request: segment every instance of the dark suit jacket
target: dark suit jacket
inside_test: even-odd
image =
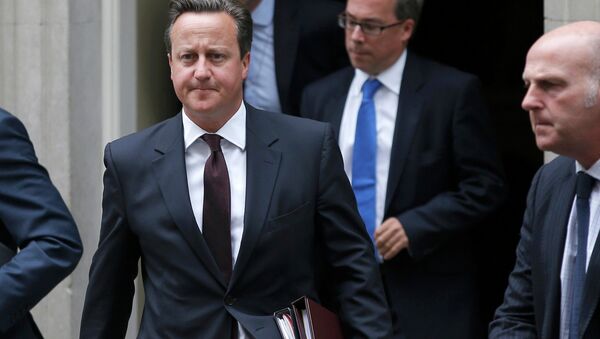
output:
[[[274,17],[274,48],[277,84],[282,111],[289,114],[298,115],[302,91],[306,85],[339,69],[348,66],[349,62],[344,45],[344,32],[337,24],[337,15],[345,10],[345,0],[305,0],[301,1],[283,0],[275,0]]]
[[[4,265],[0,264],[0,339],[29,339],[42,337],[29,313],[30,309],[56,285],[74,269],[82,253],[82,246],[76,226],[58,191],[52,184],[47,172],[38,162],[32,145],[25,129],[19,120],[0,108],[0,242],[16,253],[17,247],[21,251]]]
[[[494,320],[490,325],[490,338],[531,338],[558,339],[560,326],[560,297],[561,293],[560,276],[568,222],[575,194],[576,177],[574,160],[564,157],[560,157],[541,167],[534,178],[527,199],[527,207],[525,212],[515,267],[509,278],[509,282],[502,305],[497,309]],[[598,306],[600,295],[600,246],[597,240],[589,263],[583,295],[583,307],[580,326],[584,339],[600,338],[600,310]]]
[[[372,247],[358,215],[350,186],[343,171],[341,156],[330,127],[313,121],[257,110],[247,105],[247,180],[244,231],[240,249],[230,284],[226,285],[195,221],[190,203],[185,168],[183,131],[181,114],[143,131],[110,143],[106,146],[102,227],[98,249],[93,258],[82,321],[81,339],[123,338],[130,312],[138,260],[141,256],[145,298],[139,338],[220,338],[217,333],[234,318],[255,338],[280,338],[271,315],[301,295],[307,295],[319,301],[316,291],[315,262],[324,261],[334,268],[336,279],[328,282],[335,289],[340,305],[339,314],[348,338],[384,338],[391,334],[391,323],[377,266],[372,256]]]
[[[384,213],[384,218],[397,217],[403,225],[409,240],[410,251],[402,251],[394,258],[383,263],[382,268],[389,299],[397,318],[395,331],[409,338],[476,338],[477,320],[477,290],[475,283],[471,232],[478,227],[485,227],[484,219],[501,204],[506,192],[488,115],[475,77],[421,58],[409,52],[402,80],[391,157]],[[301,110],[303,116],[332,123],[338,133],[348,90],[354,75],[353,68],[347,68],[309,86],[304,92]]]

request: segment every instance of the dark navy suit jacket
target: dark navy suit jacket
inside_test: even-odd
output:
[[[479,227],[486,227],[485,220],[504,200],[506,189],[489,119],[482,97],[477,79],[473,76],[419,57],[409,51],[402,79],[392,148],[384,212],[384,218],[397,217],[404,226],[410,243],[410,251],[402,251],[394,258],[383,263],[382,269],[390,303],[395,314],[395,332],[398,337],[415,338],[479,338],[483,326],[477,316],[478,291],[475,282],[475,258],[473,252],[473,231]],[[331,123],[338,134],[348,91],[354,75],[354,69],[346,68],[310,85],[304,92],[301,108],[301,116]]]
[[[4,110],[0,109],[0,242],[15,251],[20,250],[10,261],[0,267],[0,339],[30,339],[42,337],[29,313],[31,308],[75,268],[82,253],[82,246],[76,226],[58,191],[52,184],[46,170],[38,163],[33,147],[21,122]]]
[[[221,338],[218,331],[234,318],[255,338],[280,338],[271,314],[304,294],[318,301],[316,262],[323,261],[332,267],[335,279],[326,282],[334,290],[342,325],[348,338],[385,338],[391,335],[391,322],[377,266],[372,255],[372,248],[357,211],[351,188],[343,170],[342,159],[331,129],[327,124],[258,110],[247,105],[247,177],[244,229],[241,245],[230,283],[226,284],[194,219],[186,176],[182,119],[181,114],[147,129],[108,144],[105,151],[103,214],[99,246],[93,258],[82,321],[81,339],[123,339],[131,309],[135,278],[140,257],[146,299],[138,338]]]
[[[560,326],[560,297],[561,293],[560,274],[566,237],[568,222],[575,194],[576,177],[574,160],[564,157],[559,157],[542,167],[534,178],[527,199],[527,206],[524,217],[520,241],[517,248],[517,260],[513,271],[510,276],[503,304],[497,309],[494,320],[490,325],[490,338],[531,338],[558,339]],[[580,330],[584,339],[600,338],[600,311],[598,304],[600,297],[600,246],[597,240],[589,262],[583,294],[583,303]]]
[[[344,11],[346,0],[304,0],[300,1],[280,0],[275,0],[274,17],[274,52],[277,86],[283,112],[292,115],[298,115],[302,91],[306,85],[350,64],[344,46],[344,30],[337,26],[337,15]]]

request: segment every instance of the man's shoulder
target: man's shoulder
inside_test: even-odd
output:
[[[418,55],[414,53],[409,53],[405,70],[405,74],[416,68],[422,73],[427,80],[444,83],[452,83],[457,84],[469,82],[478,80],[475,75],[459,69],[455,67],[441,63],[432,59]]]
[[[154,150],[159,144],[163,144],[177,134],[182,135],[183,128],[180,113],[175,116],[164,120],[142,130],[121,137],[109,142],[110,147],[113,152],[118,151],[129,155],[138,154],[145,149]]]
[[[558,157],[540,167],[532,181],[532,188],[535,188],[536,194],[538,196],[547,199],[551,199],[555,191],[557,192],[561,191],[562,184],[569,181],[569,179],[574,178],[575,170],[575,162],[573,159],[563,156],[558,156]]]
[[[8,112],[0,107],[0,121],[5,119],[13,117],[13,115]]]
[[[22,125],[21,121],[18,118],[7,111],[1,108],[0,109],[0,128],[3,128],[11,126],[16,124],[18,125]]]
[[[539,171],[539,176],[546,181],[554,178],[558,178],[574,174],[575,172],[575,160],[571,158],[564,156],[559,156],[547,163],[542,166]]]
[[[351,67],[345,67],[330,74],[309,84],[303,92],[316,95],[326,95],[328,92],[345,88],[347,91],[347,88],[351,83],[354,76],[354,69]]]
[[[18,118],[7,111],[1,108],[0,109],[0,138],[7,140],[14,140],[15,138],[22,139],[30,139],[24,125]]]
[[[283,141],[288,140],[294,143],[297,141],[301,143],[307,143],[312,140],[321,140],[322,136],[329,130],[330,126],[326,123],[310,119],[288,115],[283,113],[263,111],[255,108],[248,109],[248,129],[264,138],[272,137]]]
[[[248,119],[253,122],[247,126],[259,126],[272,131],[283,131],[287,133],[295,133],[300,132],[323,130],[328,124],[310,119],[299,117],[277,112],[266,111],[254,108],[248,109]]]

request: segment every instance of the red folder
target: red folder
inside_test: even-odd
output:
[[[327,309],[316,302],[304,296],[292,302],[292,307],[298,328],[300,339],[343,339],[343,336],[340,323],[337,315]]]

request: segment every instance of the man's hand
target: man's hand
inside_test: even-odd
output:
[[[391,217],[384,221],[375,231],[375,239],[377,248],[379,252],[386,261],[394,257],[402,250],[408,248],[409,244],[409,240],[402,225],[398,219],[394,217]]]

